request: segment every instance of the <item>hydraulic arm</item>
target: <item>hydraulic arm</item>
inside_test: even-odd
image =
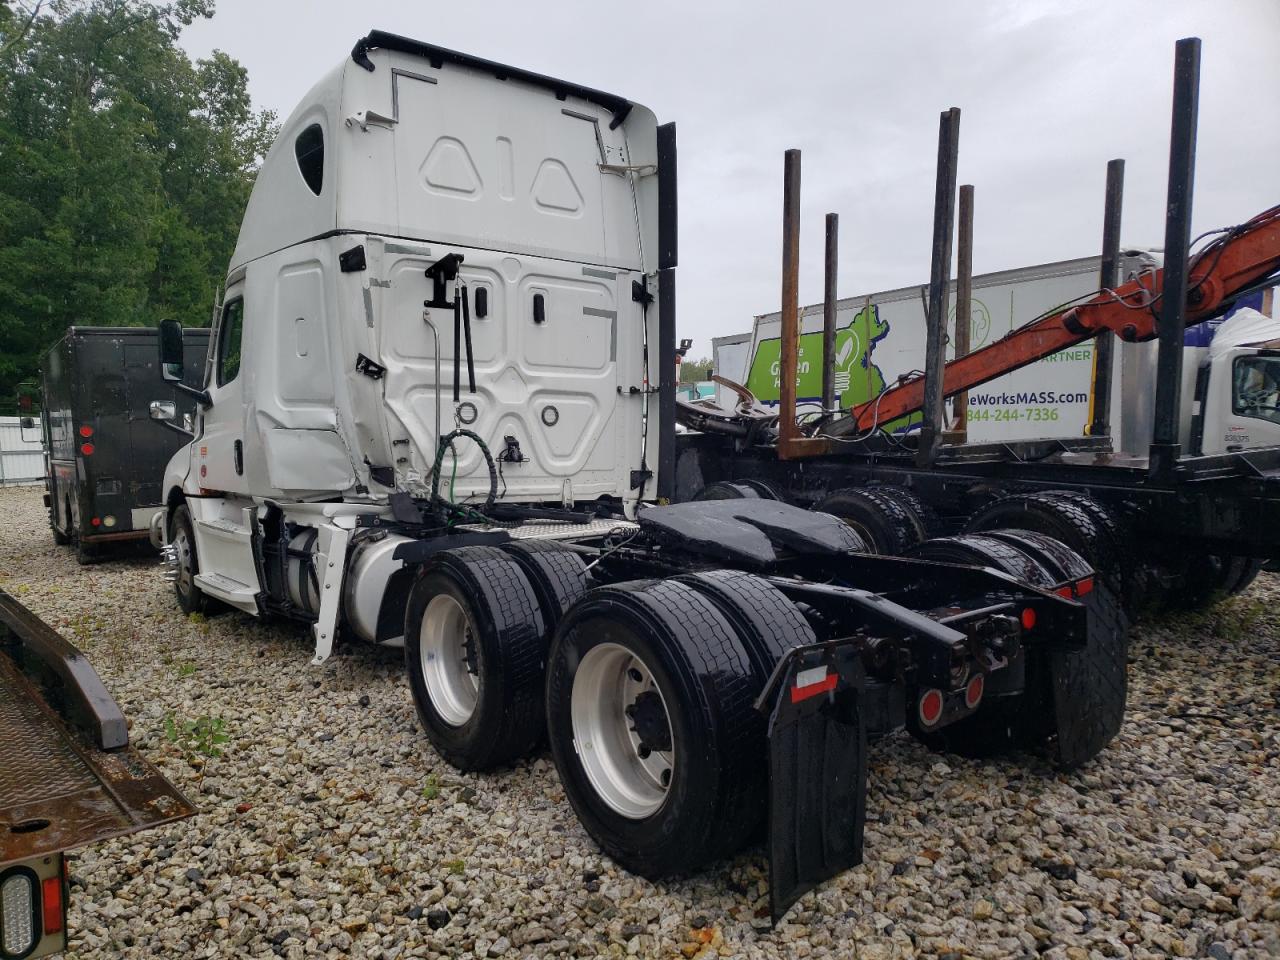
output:
[[[1149,340],[1157,336],[1158,305],[1164,286],[1164,270],[1156,270],[1131,280],[1113,290],[1103,290],[1087,302],[1063,308],[1017,328],[1001,340],[944,365],[943,393],[946,398],[987,382],[1109,330],[1129,342]],[[1193,258],[1190,266],[1185,321],[1188,326],[1216,316],[1239,295],[1280,270],[1280,205],[1224,233]],[[836,437],[858,435],[924,408],[925,378],[919,376],[896,385],[851,410],[849,415],[828,423],[821,433]]]

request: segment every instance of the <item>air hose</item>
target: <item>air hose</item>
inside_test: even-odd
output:
[[[433,507],[441,507],[447,511],[458,511],[469,514],[477,514],[492,507],[496,501],[498,488],[497,468],[493,456],[484,441],[474,431],[458,428],[440,439],[435,460],[432,469],[431,503]],[[489,473],[490,485],[487,497],[483,505],[476,511],[443,501],[439,494],[441,469],[445,452],[452,448],[456,440],[463,437],[472,440],[480,449],[486,461]],[[455,448],[454,453],[456,467],[457,453]]]

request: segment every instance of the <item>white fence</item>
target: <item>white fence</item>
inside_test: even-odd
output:
[[[32,484],[43,482],[44,472],[43,449],[41,437],[40,421],[36,418],[34,427],[22,428],[20,417],[0,416],[0,485]]]

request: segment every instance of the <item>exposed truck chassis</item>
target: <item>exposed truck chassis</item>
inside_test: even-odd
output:
[[[987,568],[872,555],[854,530],[837,518],[764,499],[716,501],[651,508],[604,537],[529,541],[513,531],[452,533],[405,541],[397,553],[415,565],[405,624],[406,661],[420,718],[437,751],[461,769],[486,769],[507,763],[540,744],[545,726],[565,790],[585,828],[609,855],[627,868],[650,878],[694,871],[749,844],[767,822],[773,919],[813,886],[862,860],[867,740],[904,726],[932,747],[982,757],[1030,748],[1049,753],[1060,767],[1071,768],[1095,756],[1118,731],[1125,710],[1126,623],[1081,558],[1049,539],[1012,541],[986,558]]]
[[[932,549],[920,542],[944,532],[979,535],[1010,526],[1051,535],[1069,544],[1095,567],[1133,615],[1206,606],[1249,585],[1265,560],[1280,560],[1280,447],[1258,447],[1215,455],[1185,454],[1178,440],[1184,328],[1224,313],[1238,298],[1280,282],[1280,207],[1270,207],[1242,224],[1209,232],[1216,238],[1190,256],[1191,193],[1198,105],[1199,39],[1177,43],[1164,267],[1121,284],[1117,276],[1123,160],[1109,165],[1100,292],[1083,302],[1058,307],[979,349],[945,362],[947,304],[958,151],[958,110],[946,111],[941,120],[925,368],[846,411],[829,402],[823,415],[805,420],[796,416],[799,151],[787,152],[779,409],[764,410],[746,389],[731,383],[739,401],[732,411],[708,402],[676,402],[676,418],[692,432],[678,437],[673,499],[767,496],[783,499],[841,516],[862,529],[877,552],[904,553]],[[976,444],[943,429],[943,400],[1097,336],[1099,353],[1109,357],[1110,339],[1160,340],[1154,387],[1154,430],[1146,455],[1115,451],[1108,435]],[[1197,451],[1206,383],[1202,374],[1197,383],[1188,450]],[[827,335],[834,336],[834,262],[828,257]],[[919,432],[891,432],[889,426],[918,411],[924,415]],[[1095,421],[1106,429],[1109,388],[1095,391]],[[822,356],[824,386],[832,382],[832,350]],[[969,277],[961,276],[956,289],[968,289]]]

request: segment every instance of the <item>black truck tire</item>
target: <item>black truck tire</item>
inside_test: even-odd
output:
[[[193,580],[200,570],[193,525],[189,510],[185,504],[181,504],[174,511],[171,521],[171,543],[177,552],[178,573],[174,583],[175,594],[180,607],[187,614],[204,613],[209,605],[208,598]]]
[[[1255,558],[1240,558],[1243,562],[1239,576],[1228,588],[1228,595],[1237,595],[1247,589],[1256,579],[1263,567],[1263,561]]]
[[[813,510],[834,515],[853,528],[874,553],[890,556],[901,556],[922,540],[921,526],[914,517],[912,511],[897,498],[884,492],[881,488],[848,488],[833,492],[815,505]]]
[[[880,493],[898,501],[909,511],[919,530],[919,537],[921,541],[938,537],[943,534],[943,524],[936,510],[914,491],[907,487],[895,485],[885,485],[874,488]]]
[[[1171,610],[1186,611],[1201,611],[1243,591],[1256,577],[1261,568],[1261,562],[1249,557],[1217,554],[1185,555],[1182,567],[1182,588],[1170,597],[1167,605]]]
[[[745,479],[736,482],[754,490],[761,499],[765,499],[786,502],[786,498],[781,492],[780,488],[770,481],[755,479]]]
[[[49,520],[52,533],[55,544],[59,546],[65,546],[71,542],[71,537],[66,533],[58,529],[57,521],[57,512],[52,500],[50,500],[48,508]],[[67,516],[71,515],[68,507]]]
[[[761,494],[759,489],[747,482],[716,481],[706,486],[693,497],[693,501],[699,501],[733,499],[775,499]]]
[[[1111,587],[1098,579],[1083,600],[1089,616],[1088,644],[1083,650],[1062,650],[1033,647],[1027,648],[1025,685],[1021,692],[986,697],[974,714],[936,731],[924,731],[909,723],[911,735],[931,749],[974,759],[989,759],[1021,750],[1048,751],[1053,762],[1061,769],[1073,769],[1095,756],[1114,737],[1122,722],[1127,696],[1127,617]],[[956,538],[963,541],[993,541],[1020,548],[1048,580],[1026,579],[1035,585],[1046,586],[1087,576],[1092,570],[1086,560],[1050,538],[1032,532],[996,530],[982,537]],[[1002,562],[997,565],[1011,574],[1021,564]]]
[[[677,582],[685,583],[710,600],[733,628],[752,663],[756,678],[762,688],[784,655],[796,646],[816,643],[816,637],[812,628],[797,606],[772,584],[757,575],[735,570],[719,570],[684,575],[676,578]]]
[[[554,540],[520,540],[505,544],[500,548],[520,566],[536,594],[543,621],[544,635],[549,640],[559,622],[570,607],[585,595],[590,584],[586,563],[580,554]]]
[[[580,822],[608,856],[633,873],[654,879],[704,869],[708,862],[734,853],[760,829],[768,807],[764,718],[751,706],[761,687],[747,654],[728,621],[709,599],[684,582],[634,581],[594,589],[567,614],[553,640],[548,663],[546,697],[551,749],[561,781]]]
[[[1094,572],[1085,559],[1060,541],[1046,535],[1026,530],[991,530],[986,532],[985,536],[1005,542],[1017,547],[1025,553],[1033,557],[1055,577],[1055,582],[1075,581],[1091,576]]]
[[[979,533],[995,529],[1020,529],[1044,534],[1062,542],[1082,557],[1108,584],[1117,595],[1124,596],[1129,584],[1124,562],[1124,545],[1117,540],[1117,528],[1103,523],[1094,508],[1082,503],[1073,495],[1065,496],[1059,493],[1033,493],[1015,495],[996,500],[973,515],[966,526],[968,532]],[[1095,501],[1089,501],[1104,511]]]
[[[98,562],[99,556],[96,548],[84,541],[83,538],[78,535],[73,538],[76,560],[79,565],[84,566],[92,565]]]
[[[934,731],[923,730],[913,722],[908,723],[909,734],[930,749],[974,759],[997,757],[1029,746],[1044,736],[1043,717],[1036,714],[1032,705],[1042,703],[1042,696],[1023,693],[987,696],[973,715]],[[1043,536],[1022,531],[990,531],[984,535],[971,534],[931,540],[919,545],[910,555],[920,559],[988,566],[1036,586],[1046,587],[1070,578],[1062,575],[1065,566],[1089,572],[1088,564],[1077,555],[1072,562],[1064,555],[1072,552],[1060,544],[1061,550],[1051,550],[1060,557],[1056,560],[1049,559],[1044,543],[1034,546],[1018,542],[1017,535],[1032,537]],[[1025,691],[1039,682],[1029,652]]]
[[[405,657],[412,695],[426,735],[442,758],[460,770],[480,771],[508,764],[530,752],[541,740],[545,727],[543,705],[545,633],[537,595],[516,560],[495,546],[474,546],[439,552],[420,570],[410,590],[405,619]]]
[[[921,543],[910,550],[908,555],[917,559],[989,567],[999,570],[1023,582],[1040,587],[1046,587],[1062,581],[1055,572],[1030,551],[1021,546],[994,535],[982,534],[963,534],[952,537],[937,538]]]

